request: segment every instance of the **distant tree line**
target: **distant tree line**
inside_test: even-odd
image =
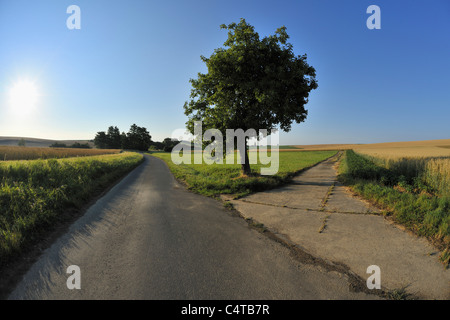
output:
[[[100,149],[127,149],[132,150],[147,151],[151,145],[151,136],[145,127],[140,127],[134,124],[129,129],[128,133],[122,132],[122,134],[117,126],[110,126],[107,131],[108,132],[102,131],[97,133],[94,142],[95,146]]]
[[[91,149],[91,146],[87,143],[82,144],[78,142],[75,142],[74,144],[67,146],[67,145],[63,143],[58,143],[56,142],[49,146],[52,148],[74,148],[87,149]]]
[[[121,132],[117,126],[110,126],[107,131],[101,131],[97,133],[93,141],[96,147],[100,149],[123,149],[145,151],[154,150],[158,150],[167,152],[171,152],[174,147],[180,142],[176,139],[166,138],[161,142],[151,140],[151,136],[145,127],[140,127],[135,124],[133,124],[128,132],[129,133]]]
[[[18,147],[19,146],[25,147],[26,146],[26,142],[24,138],[21,138],[18,143]]]
[[[174,146],[176,146],[179,142],[178,140],[169,138],[165,138],[162,142],[152,142],[151,147],[150,145],[150,150],[163,150],[161,151],[171,152]]]

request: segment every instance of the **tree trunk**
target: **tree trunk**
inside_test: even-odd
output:
[[[251,171],[250,166],[248,154],[248,149],[247,136],[245,139],[244,145],[244,149],[245,151],[243,155],[242,154],[240,155],[241,159],[241,174],[244,175],[250,175]]]

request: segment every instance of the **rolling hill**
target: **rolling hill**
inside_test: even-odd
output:
[[[95,147],[92,141],[86,140],[54,140],[34,138],[24,137],[0,137],[0,146],[17,146],[20,140],[24,138],[26,146],[31,147],[48,147],[54,143],[60,143],[68,145],[68,146],[73,144],[76,142],[83,144],[88,143],[91,147]]]

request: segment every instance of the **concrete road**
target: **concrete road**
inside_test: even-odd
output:
[[[145,162],[132,172],[89,209],[84,216],[71,226],[69,231],[45,251],[10,295],[9,299],[263,299],[376,299],[373,295],[350,292],[347,277],[337,272],[328,272],[318,266],[301,263],[293,258],[288,249],[251,228],[243,219],[232,215],[218,201],[191,193],[176,182],[164,162],[153,157],[145,156]],[[81,289],[68,289],[67,282],[68,277],[67,268],[73,264],[80,268]]]
[[[367,268],[372,265],[378,266],[381,272],[380,283],[386,291],[405,289],[407,293],[418,299],[432,299],[446,300],[450,299],[450,269],[446,269],[439,260],[439,251],[428,241],[412,234],[381,215],[377,214],[379,210],[351,193],[337,181],[336,158],[331,158],[295,177],[291,183],[279,188],[253,194],[240,199],[230,201],[243,217],[263,224],[276,235],[285,237],[315,257],[336,263],[342,263],[361,278],[367,277]]]

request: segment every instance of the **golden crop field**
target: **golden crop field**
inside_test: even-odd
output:
[[[442,157],[450,157],[450,139],[445,139],[443,140],[415,141],[411,142],[405,142],[383,143],[360,145],[353,147],[354,150],[361,153],[377,157],[388,158],[395,160],[401,158],[419,158]]]
[[[40,159],[63,158],[91,156],[110,154],[115,154],[120,153],[121,150],[111,149],[91,149],[69,148],[50,148],[30,147],[8,146],[0,146],[0,161],[17,160],[31,160]]]
[[[370,145],[362,145],[354,149],[355,152],[369,157],[377,164],[394,171],[409,177],[418,177],[428,185],[439,191],[440,195],[450,195],[450,139],[444,140],[420,141],[411,142],[374,144]]]
[[[329,144],[307,145],[292,145],[297,149],[288,149],[291,151],[328,150],[347,150],[352,149],[356,151],[370,155],[386,157],[386,156],[399,157],[445,157],[450,156],[450,139],[443,139],[439,140],[414,141],[402,142],[377,143],[369,144]]]

